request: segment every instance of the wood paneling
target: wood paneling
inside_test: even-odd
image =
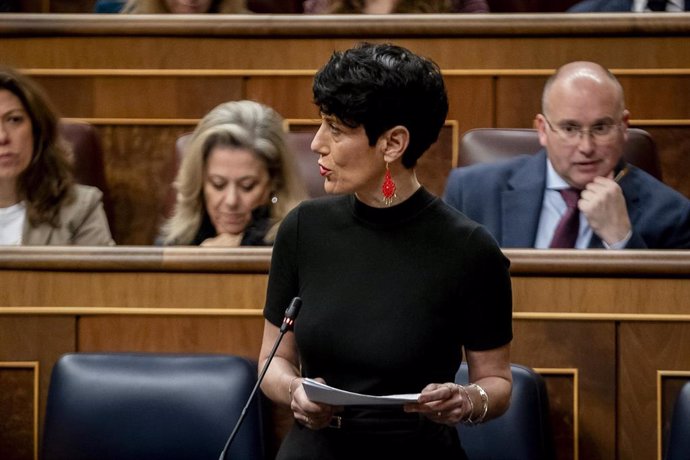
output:
[[[498,79],[496,89],[496,127],[507,128],[534,128],[533,122],[536,114],[541,113],[541,99],[543,87],[547,77],[543,76],[504,76]]]
[[[685,94],[690,86],[690,75],[670,75],[666,76],[652,75],[647,76],[643,75],[630,76],[626,75],[620,75],[619,80],[623,88],[627,107],[631,111],[631,119],[651,119],[686,120],[690,118],[690,102],[689,98],[679,96]]]
[[[128,76],[124,75],[58,76],[39,76],[34,77],[45,89],[63,116],[75,118],[86,118],[155,119],[200,118],[221,102],[240,99],[244,96],[243,78],[239,77],[219,77],[209,76],[203,77],[179,75],[175,76]]]
[[[212,273],[167,273],[127,271],[112,273],[108,272],[30,271],[2,271],[3,282],[12,283],[17,287],[6,291],[0,306],[54,307],[98,307],[128,309],[132,308],[221,309],[263,309],[267,275]]]
[[[550,413],[549,419],[554,445],[558,460],[572,460],[578,457],[579,447],[578,399],[577,398],[578,392],[577,369],[565,369],[552,372],[539,370],[544,378],[547,390]]]
[[[37,422],[34,418],[34,396],[36,389],[34,384],[35,374],[35,369],[23,366],[13,367],[13,363],[0,363],[0,454],[4,460],[29,460],[34,458],[34,429]]]
[[[5,378],[0,385],[2,389],[3,410],[2,444],[0,448],[1,458],[37,458],[38,446],[34,440],[34,430],[40,433],[52,367],[56,360],[64,353],[74,351],[76,342],[76,320],[75,316],[23,315],[18,317],[3,315],[0,306],[0,362],[37,362],[36,368],[31,368],[30,376],[23,371],[13,368],[0,367],[0,372],[4,372]],[[25,293],[39,290],[39,284],[14,284],[15,289]],[[40,417],[34,417],[34,397],[38,397]],[[14,290],[2,276],[3,293]],[[11,404],[13,413],[9,415],[3,411],[7,408],[6,403]],[[34,388],[34,379],[38,372],[38,388]],[[13,432],[4,431],[11,426],[17,429]],[[10,378],[8,372],[13,372],[12,382],[5,379]],[[30,391],[31,397],[26,393]],[[31,433],[30,437],[27,428]]]
[[[112,200],[114,204],[115,224],[112,230],[115,241],[119,244],[153,244],[164,221],[165,207],[175,175],[175,142],[180,135],[193,129],[194,125],[138,125],[103,125],[97,126],[101,139],[106,175]]]
[[[219,353],[240,355],[254,359],[258,359],[264,322],[262,318],[257,316],[247,317],[167,317],[153,316],[135,317],[123,315],[105,316],[84,317],[79,320],[79,339],[77,348],[82,351],[164,352],[187,353]]]
[[[516,320],[514,324],[514,339],[511,349],[511,359],[516,362],[525,363],[534,368],[547,367],[574,369],[578,375],[578,386],[572,389],[579,397],[579,412],[580,422],[573,430],[578,433],[579,452],[582,459],[599,458],[614,458],[615,452],[616,354],[616,336],[614,321],[605,321],[594,323],[571,321]],[[557,430],[572,427],[575,422],[572,410],[572,394],[549,392],[552,418],[556,419],[554,426],[554,437],[560,452],[568,452],[573,456],[565,458],[577,458],[571,435],[573,431],[563,432]],[[532,290],[540,290],[535,285]]]
[[[286,118],[310,119],[319,117],[318,109],[312,102],[312,83],[313,75],[303,76],[299,75],[289,76],[273,75],[275,76],[257,76],[249,77],[246,84],[246,98],[258,101],[272,107]]]
[[[514,337],[511,360],[541,370],[547,384],[551,408],[550,414],[559,459],[656,458],[658,433],[667,427],[675,391],[686,378],[673,373],[684,372],[690,381],[690,315],[689,296],[690,254],[680,251],[570,251],[505,250],[511,262],[514,291]],[[263,324],[262,312],[271,252],[270,248],[217,249],[120,247],[94,248],[18,247],[0,253],[0,361],[35,361],[40,363],[40,402],[43,415],[51,366],[62,353],[73,351],[218,352],[258,358]],[[31,450],[20,430],[4,436],[22,444],[11,448],[16,452]],[[276,436],[284,432],[285,414],[274,414]],[[22,402],[15,415],[23,420],[29,408]]]
[[[470,129],[491,126],[495,126],[496,109],[494,85],[496,80],[493,76],[464,76],[451,74],[444,77],[449,98],[449,108],[448,119],[458,121],[460,133]]]
[[[672,371],[690,371],[690,328],[690,322],[649,324],[639,323],[621,324],[620,329],[620,367],[617,417],[619,421],[618,432],[620,458],[659,458],[657,448],[659,425],[667,426],[671,415],[667,410],[662,421],[657,419],[657,409],[659,404],[669,407],[672,396],[661,392],[662,398],[666,403],[657,400],[657,383],[658,373]],[[684,380],[690,380],[690,372]],[[654,442],[643,442],[649,440]]]
[[[690,124],[682,126],[669,126],[647,125],[641,124],[640,127],[650,132],[656,144],[659,154],[664,182],[685,195],[690,198]]]
[[[646,279],[644,283],[640,283],[638,277],[625,277],[607,278],[582,276],[584,277],[513,277],[514,312],[549,312],[586,314],[640,314],[645,313],[666,314],[685,314],[690,312],[690,283],[685,279]]]

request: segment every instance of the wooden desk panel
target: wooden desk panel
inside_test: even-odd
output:
[[[42,428],[42,423],[53,364],[64,353],[75,351],[76,337],[76,318],[72,316],[46,315],[4,315],[0,306],[0,372],[5,376],[0,378],[0,430],[0,457],[4,459],[27,460],[38,458],[38,441]],[[4,276],[0,275],[4,293],[10,288]]]
[[[620,326],[620,343],[618,404],[617,408],[618,432],[620,458],[660,458],[663,452],[662,433],[668,428],[672,414],[670,410],[662,412],[662,407],[671,408],[676,395],[669,392],[665,381],[678,374],[675,378],[690,382],[690,321],[676,322],[670,321],[651,324],[639,323],[625,323]],[[640,442],[643,438],[654,442]]]
[[[244,316],[169,316],[145,315],[129,316],[125,314],[89,316],[80,318],[78,324],[79,335],[77,349],[81,351],[127,351],[150,352],[205,353],[218,353],[239,355],[254,359],[259,356],[264,321],[259,312]]]
[[[592,322],[549,320],[530,320],[516,319],[514,323],[514,340],[511,347],[511,360],[538,369],[554,369],[558,370],[542,374],[547,384],[553,432],[559,459],[566,458],[576,459],[615,458],[616,448],[615,430],[616,422],[616,325],[614,321],[602,321]],[[553,388],[551,384],[565,379],[571,384],[564,388]]]
[[[505,250],[511,262],[514,291],[514,332],[512,360],[538,369],[546,379],[552,409],[551,418],[560,459],[597,458],[631,458],[644,451],[646,458],[654,458],[662,438],[660,427],[667,426],[674,393],[682,381],[690,380],[690,361],[685,350],[690,349],[690,309],[687,302],[690,271],[690,253],[679,251],[566,251]],[[38,362],[40,418],[43,414],[50,370],[58,356],[68,351],[134,351],[231,353],[258,358],[263,322],[262,314],[271,250],[267,248],[220,249],[115,247],[101,248],[20,247],[3,249],[0,260],[0,362]],[[15,445],[17,452],[33,452],[22,432],[31,421],[23,420],[19,432],[6,432],[3,442]],[[14,379],[11,391],[20,396],[28,391],[23,379]],[[276,434],[284,433],[285,414],[276,417]],[[31,408],[20,407],[19,414],[31,414]]]

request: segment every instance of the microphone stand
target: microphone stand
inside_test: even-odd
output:
[[[280,328],[280,333],[276,340],[270,353],[248,398],[246,403],[234,428],[226,442],[224,447],[220,455],[219,460],[225,460],[229,448],[239,429],[254,398],[254,396],[260,385],[283,337],[287,331],[292,329],[296,318],[302,303],[301,298],[295,296],[286,310],[284,318]]]

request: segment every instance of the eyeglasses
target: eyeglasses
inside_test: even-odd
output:
[[[620,126],[620,122],[610,123],[598,123],[588,128],[583,127],[578,125],[569,123],[554,127],[545,115],[544,118],[550,129],[558,135],[562,142],[571,145],[578,144],[585,135],[590,136],[593,141],[599,144],[605,144],[613,141],[618,133],[618,129]]]

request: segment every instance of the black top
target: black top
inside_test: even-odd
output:
[[[303,306],[294,327],[305,377],[323,377],[328,384],[351,391],[371,394],[418,393],[427,383],[452,381],[461,361],[461,348],[484,350],[501,346],[512,340],[512,304],[508,262],[488,232],[422,188],[406,201],[390,208],[372,208],[350,196],[328,197],[304,202],[287,216],[278,233],[273,252],[265,316],[273,325],[280,326],[286,306],[295,295],[302,298]]]
[[[272,223],[270,212],[270,207],[266,205],[255,208],[252,212],[252,220],[244,231],[240,246],[270,246],[271,243],[265,240],[266,235]],[[201,224],[193,240],[190,244],[196,246],[201,245],[206,239],[216,237],[217,233],[208,213],[204,210]]]
[[[351,196],[329,197],[304,202],[288,215],[280,228],[273,250],[265,315],[272,324],[280,327],[286,307],[295,295],[304,301],[294,329],[304,377],[323,377],[328,384],[351,391],[376,395],[419,392],[429,383],[452,382],[462,359],[462,347],[473,350],[493,349],[512,340],[512,305],[508,262],[488,232],[422,188],[410,198],[397,206],[382,209],[369,207]],[[429,458],[458,460],[465,458],[455,428],[435,423],[417,414],[403,412],[400,405],[384,410],[371,407],[347,407],[343,413],[343,429],[312,430],[296,423],[286,437],[277,456],[278,460],[305,459]]]

